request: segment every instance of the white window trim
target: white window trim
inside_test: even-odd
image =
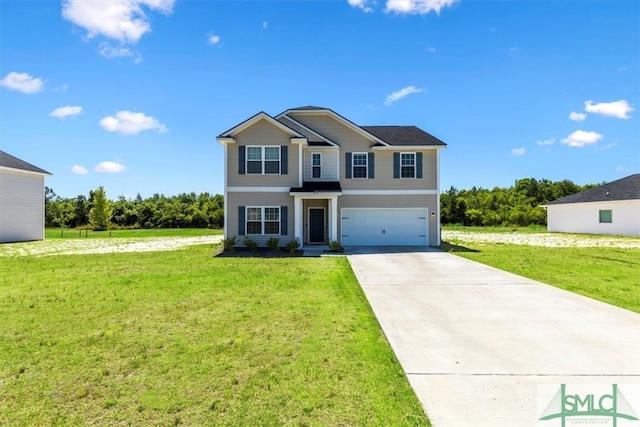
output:
[[[367,152],[354,152],[352,153],[351,162],[351,178],[354,179],[368,179],[368,175],[369,165],[368,163],[369,157]],[[355,155],[364,155],[365,159],[365,164],[363,165],[358,165],[356,166],[354,161],[355,159]],[[355,167],[364,167],[365,169],[365,176],[363,177],[355,177]]]
[[[417,179],[417,156],[416,152],[400,152],[400,163],[399,167],[400,167],[399,175],[400,179],[413,179],[413,180]],[[403,165],[402,162],[402,158],[403,154],[412,154],[414,159],[413,170],[414,170],[413,177],[403,177],[402,174],[402,169]]]
[[[245,236],[258,236],[262,235],[273,236],[280,236],[282,231],[281,228],[281,206],[245,206]],[[248,218],[248,210],[253,208],[260,209],[261,211],[261,221],[260,219],[261,227],[261,234],[248,233],[248,223],[250,222]],[[265,210],[268,208],[273,208],[277,209],[278,213],[278,221],[277,219],[278,227],[278,234],[272,234],[274,233],[266,234],[265,231],[265,222],[276,222],[271,220],[267,221],[265,218]],[[258,222],[256,221],[250,221],[253,222]]]
[[[281,150],[280,146],[271,145],[263,146],[250,145],[246,146],[245,163],[245,175],[281,175],[282,167]],[[265,173],[265,167],[266,161],[276,161],[274,160],[266,160],[266,148],[278,148],[278,173]],[[261,166],[261,173],[257,173],[249,172],[248,162],[251,161],[257,162],[257,160],[250,160],[248,154],[249,148],[261,148],[261,160],[260,158]]]
[[[311,155],[311,179],[322,179],[322,153],[318,152],[312,152]],[[313,172],[315,167],[319,167],[320,169],[320,176],[318,177],[314,177]],[[318,155],[320,159],[320,164],[318,165],[314,165],[313,158],[314,160],[314,155]]]

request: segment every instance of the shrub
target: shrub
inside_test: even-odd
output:
[[[251,238],[247,236],[248,237],[245,237],[243,242],[244,246],[248,248],[252,251],[254,252],[257,251],[258,247],[258,245],[256,241]]]
[[[292,255],[296,253],[294,252],[300,247],[300,243],[298,239],[296,239],[289,241],[285,246],[286,250],[288,250]]]
[[[234,248],[237,242],[236,241],[236,236],[234,236],[222,240],[223,247],[225,251],[230,251],[234,250]]]
[[[266,244],[269,249],[273,251],[278,251],[279,249],[279,238],[275,237],[271,237],[267,240]]]
[[[328,245],[330,250],[336,252],[342,252],[343,250],[343,249],[339,241],[335,240],[330,240]]]

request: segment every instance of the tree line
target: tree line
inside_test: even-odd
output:
[[[128,199],[123,196],[114,201],[108,200],[103,187],[90,191],[88,196],[80,195],[74,198],[60,198],[50,187],[45,188],[45,223],[47,227],[88,228],[103,230],[110,228],[222,228],[224,224],[224,198],[221,194],[212,195],[208,193],[185,193],[169,197],[158,194],[144,200],[138,193],[136,199]],[[526,178],[516,181],[514,186],[506,188],[496,187],[490,190],[476,187],[466,190],[459,190],[453,187],[442,193],[440,199],[442,223],[472,226],[511,226],[546,225],[546,210],[539,205],[597,186],[593,184],[580,186],[567,179],[555,182],[545,179]]]
[[[507,188],[495,187],[492,190],[474,187],[468,190],[457,190],[454,186],[442,193],[440,201],[441,209],[441,223],[446,224],[459,224],[469,226],[511,226],[546,225],[547,218],[545,209],[540,206],[551,201],[595,187],[597,184],[578,185],[569,180],[564,180],[555,182],[545,179],[526,178],[516,181],[515,185]]]
[[[74,198],[63,198],[57,195],[53,189],[45,187],[45,227],[88,228],[96,230],[104,230],[108,228],[222,228],[224,224],[224,199],[222,195],[205,193],[183,193],[176,196],[168,196],[156,194],[144,200],[139,193],[135,199],[128,199],[122,195],[113,201],[108,199],[103,187],[90,191],[88,196],[80,195]]]

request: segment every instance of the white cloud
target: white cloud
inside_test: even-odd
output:
[[[367,13],[373,12],[373,8],[370,6],[371,0],[348,0],[348,4],[354,8],[358,8]]]
[[[430,53],[434,53],[436,52],[436,48],[431,46],[430,46],[426,48],[426,51]]]
[[[607,150],[612,148],[616,146],[617,144],[615,141],[604,146],[598,148],[598,150]]]
[[[395,102],[411,94],[418,93],[423,91],[423,89],[417,88],[415,86],[411,85],[395,92],[387,96],[384,103],[386,105],[390,105]]]
[[[209,44],[214,45],[218,44],[220,41],[220,36],[212,34],[210,34],[207,39],[208,39]]]
[[[627,119],[629,118],[628,114],[635,109],[629,105],[629,104],[626,100],[622,100],[606,103],[599,103],[595,104],[590,100],[585,102],[585,110],[590,113],[604,115],[602,116],[614,117],[622,119]]]
[[[71,168],[71,172],[76,175],[86,175],[88,174],[88,170],[84,167],[79,165],[75,165]]]
[[[433,11],[438,14],[443,8],[450,7],[459,1],[457,0],[387,0],[385,12],[388,12],[400,14],[427,14]]]
[[[587,115],[583,113],[573,112],[571,112],[569,116],[570,120],[575,121],[583,121],[586,119]]]
[[[129,48],[121,46],[113,46],[106,43],[102,43],[99,48],[98,53],[102,56],[108,59],[123,58],[134,58],[134,63],[138,64],[142,62],[142,57],[140,53],[134,51]]]
[[[9,89],[29,94],[36,93],[44,89],[44,85],[41,79],[32,76],[26,73],[10,72],[0,81],[0,85]]]
[[[587,145],[595,144],[597,142],[604,136],[592,131],[577,130],[572,133],[567,137],[562,140],[562,143],[571,147],[583,147]]]
[[[553,145],[555,142],[555,138],[551,138],[543,140],[538,140],[536,143],[541,146]]]
[[[169,131],[166,126],[153,117],[147,116],[143,113],[127,111],[126,110],[117,112],[114,116],[107,116],[100,120],[99,124],[106,130],[112,132],[116,132],[127,135],[134,135],[147,130],[155,130],[161,133]]]
[[[68,86],[66,83],[62,85],[53,89],[54,92],[66,92],[68,90]]]
[[[522,156],[526,153],[526,149],[521,147],[522,148],[515,148],[511,150],[512,155],[517,156]]]
[[[123,42],[136,43],[143,35],[151,30],[149,20],[143,9],[144,8],[166,14],[171,14],[175,0],[118,0],[98,1],[76,0],[64,0],[62,6],[62,16],[69,21],[87,30],[87,37],[91,39],[98,35]]]
[[[83,108],[80,106],[66,106],[57,108],[50,113],[49,116],[63,119],[67,117],[71,117],[79,115],[83,112]]]
[[[110,161],[104,161],[95,166],[95,171],[102,173],[111,173],[113,174],[122,172],[126,170],[126,167],[122,164]]]
[[[268,25],[268,21],[263,21],[262,27],[263,29],[267,29]]]
[[[616,169],[616,171],[621,172],[631,172],[632,170],[631,168],[624,166],[618,166]]]

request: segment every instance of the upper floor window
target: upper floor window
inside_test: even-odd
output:
[[[312,178],[318,179],[321,178],[321,153],[312,153]]]
[[[248,146],[246,149],[246,168],[247,174],[280,174],[280,158],[281,150],[280,146]]]
[[[401,153],[401,178],[416,178],[416,164],[415,153]]]
[[[612,211],[610,210],[599,210],[599,222],[602,223],[612,223]]]
[[[368,156],[367,153],[353,153],[352,158],[352,178],[367,178],[367,174],[368,166],[367,161]]]

